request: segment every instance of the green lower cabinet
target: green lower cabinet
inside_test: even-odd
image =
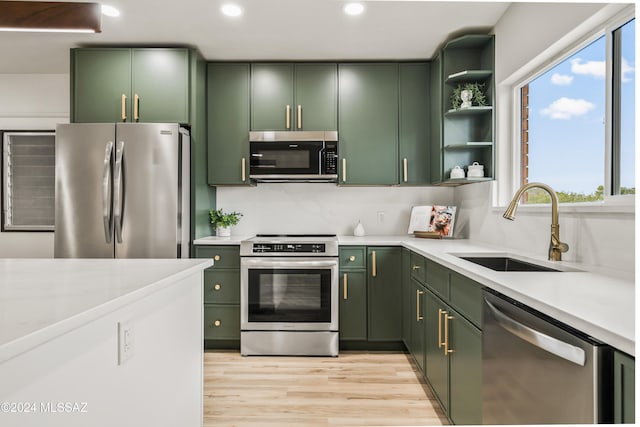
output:
[[[425,351],[426,329],[427,321],[425,317],[426,309],[426,288],[414,279],[411,279],[412,288],[411,297],[411,338],[412,348],[410,351],[421,371],[424,375],[426,364]]]
[[[366,282],[366,270],[352,270],[354,271],[342,270],[340,274],[339,313],[339,336],[341,340],[358,341],[367,341],[367,305]]]
[[[367,247],[368,272],[368,341],[400,342],[402,338],[401,269],[401,247]]]
[[[214,305],[204,304],[204,340],[240,340],[240,310],[239,306],[235,305],[224,306],[220,305]]]
[[[402,305],[402,339],[405,346],[411,354],[413,346],[412,337],[412,306],[412,292],[411,269],[411,251],[403,247],[402,252]]]
[[[449,413],[449,356],[444,353],[443,341],[444,339],[443,320],[445,308],[445,304],[430,291],[426,291],[425,300],[426,338],[425,342],[426,368],[426,377],[436,397],[445,413]]]
[[[614,365],[614,423],[635,423],[635,358],[620,352],[614,351]]]

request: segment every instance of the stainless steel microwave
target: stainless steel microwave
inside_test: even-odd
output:
[[[259,132],[250,132],[250,178],[258,182],[337,182],[338,146],[338,138],[337,131],[263,131]]]

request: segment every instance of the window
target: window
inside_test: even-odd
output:
[[[14,132],[4,132],[3,137],[3,230],[13,230],[17,231],[36,230],[54,230],[55,157],[55,133],[50,131],[46,132],[33,132],[18,131]]]
[[[577,51],[565,57],[520,87],[521,125],[521,184],[532,182],[543,182],[555,189],[561,202],[568,203],[601,201],[609,195],[635,194],[635,54],[635,19],[599,37]],[[526,204],[549,203],[549,197],[545,191],[533,189],[522,199]]]

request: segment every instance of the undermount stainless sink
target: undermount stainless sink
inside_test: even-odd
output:
[[[482,266],[496,271],[511,272],[558,272],[563,271],[557,269],[531,263],[506,256],[460,256],[459,258],[463,259]]]

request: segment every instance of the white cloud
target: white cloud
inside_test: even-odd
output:
[[[573,80],[573,76],[565,75],[557,73],[554,73],[551,77],[551,83],[555,85],[564,86],[569,85],[571,84]]]
[[[631,66],[625,58],[622,58],[621,70],[622,78],[622,82],[627,82],[631,81],[631,78],[627,76],[627,73],[634,74],[635,72],[635,68]]]
[[[594,77],[599,78],[605,78],[606,74],[606,65],[605,61],[588,61],[583,63],[581,58],[576,58],[571,60],[571,71],[575,74],[585,75]]]
[[[551,103],[548,107],[541,110],[541,114],[549,117],[552,119],[568,120],[574,117],[583,115],[595,108],[596,105],[583,99],[574,99],[563,97]]]

